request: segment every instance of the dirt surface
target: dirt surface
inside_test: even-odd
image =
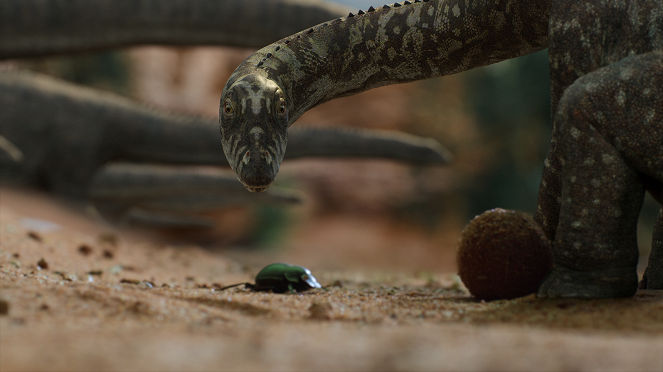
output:
[[[663,292],[642,291],[632,298],[611,300],[541,300],[532,296],[510,301],[478,302],[469,296],[453,271],[418,275],[389,270],[327,271],[310,267],[322,285],[331,285],[328,291],[316,290],[299,295],[254,293],[238,288],[220,292],[219,286],[252,280],[260,266],[247,266],[224,255],[194,246],[173,246],[89,219],[65,205],[42,196],[0,189],[0,370],[5,371],[65,370],[131,370],[138,371],[197,370],[532,370],[577,371],[582,370],[663,371]]]

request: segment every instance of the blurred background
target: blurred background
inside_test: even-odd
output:
[[[257,207],[235,207],[211,213],[218,223],[213,231],[162,231],[161,235],[175,242],[195,242],[247,263],[258,264],[279,260],[327,270],[369,268],[425,273],[455,271],[455,249],[462,229],[470,219],[488,209],[503,208],[534,213],[542,167],[550,139],[550,89],[546,51],[456,75],[376,89],[354,96],[331,101],[306,113],[295,125],[323,127],[338,126],[391,129],[434,138],[451,150],[455,157],[452,164],[442,167],[419,167],[386,160],[352,160],[306,159],[284,162],[276,184],[305,191],[308,202],[296,207],[263,206]],[[166,47],[144,46],[103,53],[80,54],[10,62],[21,67],[53,75],[72,82],[118,93],[167,110],[217,118],[219,97],[229,75],[254,50],[224,47]],[[644,206],[639,230],[642,253],[647,255],[658,205],[649,197]],[[371,0],[339,1],[357,9],[383,5]]]

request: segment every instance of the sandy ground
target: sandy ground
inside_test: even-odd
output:
[[[331,284],[329,291],[315,290],[300,295],[253,293],[237,288],[221,292],[219,286],[251,280],[260,267],[247,265],[196,246],[170,245],[90,219],[62,203],[42,196],[0,189],[0,371],[72,370],[195,371],[214,370],[441,370],[663,371],[663,292],[641,291],[632,298],[612,300],[540,300],[531,296],[511,301],[477,302],[469,296],[452,271],[417,276],[395,271],[377,272],[373,270],[335,271],[313,270],[322,285]],[[53,229],[42,221],[55,222],[60,228]]]

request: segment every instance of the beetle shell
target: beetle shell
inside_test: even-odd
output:
[[[282,263],[275,263],[267,266],[258,273],[255,279],[255,285],[253,289],[259,291],[271,291],[275,293],[283,293],[289,291],[295,291],[299,292],[314,288],[321,288],[321,286],[309,270],[304,267]]]

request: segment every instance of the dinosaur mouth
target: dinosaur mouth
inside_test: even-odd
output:
[[[265,159],[253,159],[249,160],[245,158],[245,163],[239,168],[238,177],[247,190],[251,192],[264,192],[274,181],[278,172],[278,165],[271,161],[265,161]],[[271,156],[267,157],[271,160]]]
[[[266,182],[267,180],[263,178],[260,183],[255,181],[256,180],[247,181],[240,178],[240,180],[245,187],[248,191],[256,193],[265,191],[265,190],[271,185],[272,181]]]
[[[232,167],[240,181],[249,192],[263,192],[273,183],[278,173],[283,156],[284,148],[277,147],[272,144],[256,140],[255,144],[244,145],[235,150],[230,158],[234,159],[234,165]]]
[[[251,192],[255,192],[256,193],[265,191],[269,186],[270,185],[262,186],[250,186],[245,184],[244,186]]]

